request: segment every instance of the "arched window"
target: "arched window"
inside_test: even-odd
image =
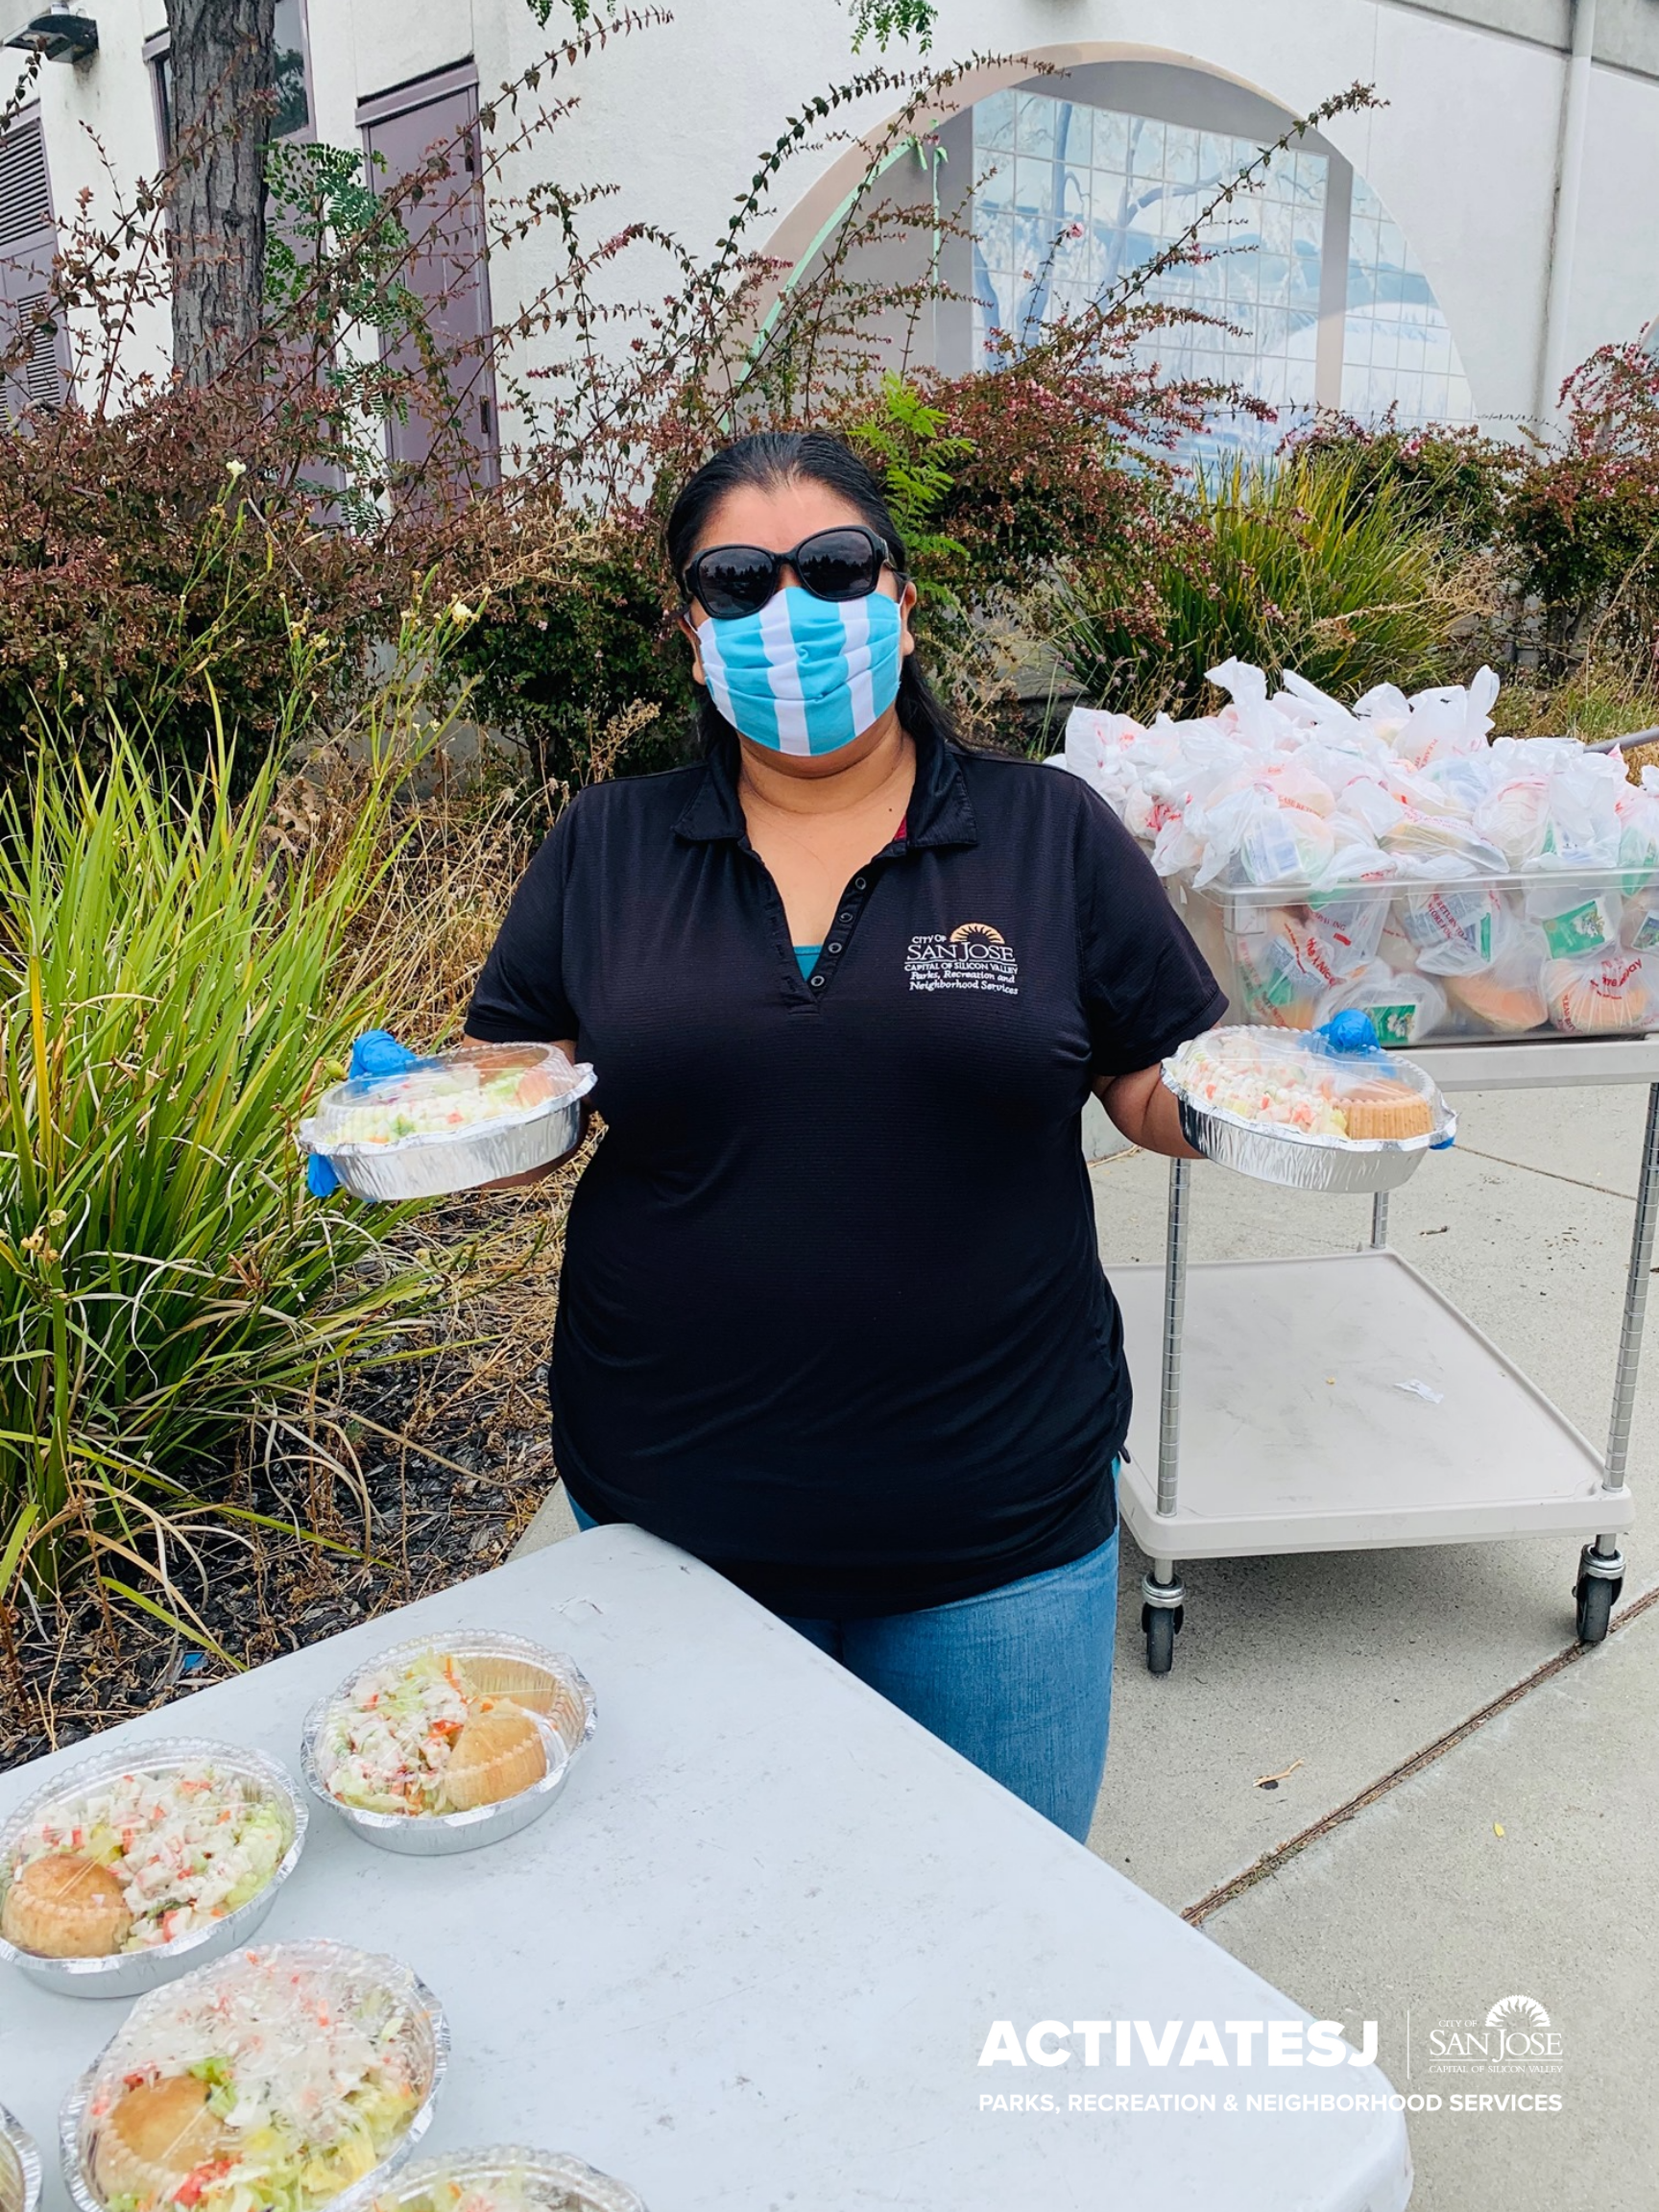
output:
[[[941,273],[974,299],[971,316],[957,319],[956,368],[984,357],[994,330],[1025,344],[1049,320],[1098,300],[1127,272],[1170,245],[1289,119],[1269,101],[1231,82],[1188,67],[1147,62],[1089,63],[990,94],[940,133],[962,188],[956,214],[964,237]],[[1155,278],[1151,296],[1198,309],[1213,321],[1176,325],[1157,333],[1156,356],[1167,372],[1238,383],[1290,416],[1321,405],[1370,418],[1394,410],[1402,422],[1470,421],[1472,400],[1453,337],[1423,270],[1376,194],[1331,142],[1312,134],[1295,152],[1279,155],[1258,185],[1219,210],[1202,233],[1206,258]]]

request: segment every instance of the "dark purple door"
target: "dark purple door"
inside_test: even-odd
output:
[[[398,479],[419,475],[438,446],[445,477],[484,485],[497,481],[498,446],[495,394],[490,351],[488,260],[475,75],[469,64],[363,101],[359,108],[373,190],[393,193],[413,252],[401,278],[421,302],[426,345],[415,334],[387,344],[384,359],[408,376],[408,419],[389,423],[389,450]],[[413,193],[398,191],[400,182],[418,175],[422,180]]]

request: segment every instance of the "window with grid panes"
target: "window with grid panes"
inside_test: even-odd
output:
[[[973,290],[976,355],[998,332],[1028,344],[1046,325],[1105,298],[1125,275],[1172,245],[1261,149],[1258,139],[1016,88],[988,97],[973,108]],[[1237,384],[1292,418],[1339,394],[1317,388],[1322,287],[1331,219],[1340,223],[1345,194],[1328,210],[1331,156],[1311,147],[1279,156],[1259,181],[1205,222],[1199,236],[1203,258],[1153,279],[1147,297],[1192,309],[1204,319],[1161,328],[1150,348],[1166,373]],[[1353,182],[1346,315],[1342,319],[1340,402],[1358,414],[1397,411],[1402,420],[1465,421],[1471,413],[1469,390],[1449,329],[1421,270],[1372,190],[1356,176]],[[1271,445],[1283,435],[1283,421],[1258,433]],[[1247,442],[1254,433],[1246,421],[1230,434]]]

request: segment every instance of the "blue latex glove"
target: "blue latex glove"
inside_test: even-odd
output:
[[[1361,1010],[1343,1010],[1319,1028],[1317,1034],[1327,1040],[1331,1050],[1347,1054],[1360,1053],[1378,1057],[1381,1049],[1377,1032],[1369,1015]]]
[[[348,1070],[349,1079],[397,1074],[420,1063],[421,1056],[406,1047],[386,1030],[370,1030],[359,1035],[352,1045]],[[328,1157],[313,1151],[308,1158],[306,1175],[307,1190],[317,1198],[326,1198],[341,1187]]]

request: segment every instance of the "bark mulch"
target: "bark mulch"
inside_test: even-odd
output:
[[[441,1346],[433,1358],[358,1377],[342,1406],[285,1433],[251,1437],[230,1460],[191,1484],[200,1496],[231,1500],[288,1524],[282,1532],[200,1517],[181,1529],[167,1557],[176,1589],[207,1634],[196,1641],[81,1582],[51,1603],[27,1599],[11,1610],[14,1660],[0,1651],[0,1768],[17,1764],[162,1706],[233,1671],[294,1650],[501,1563],[555,1482],[544,1392],[568,1175],[523,1196],[451,1199],[419,1218],[421,1242],[478,1240],[478,1261],[439,1327]]]

